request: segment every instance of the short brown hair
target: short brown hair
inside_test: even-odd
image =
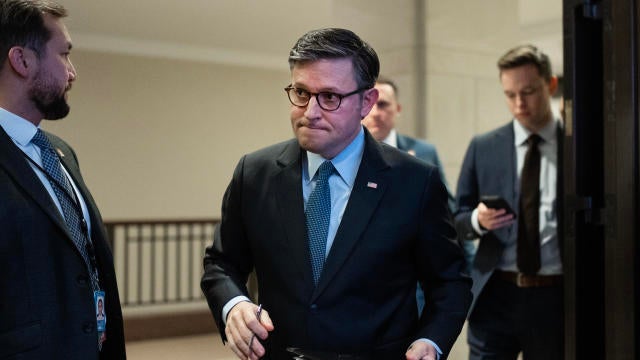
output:
[[[500,74],[505,70],[514,68],[529,64],[533,65],[537,68],[540,75],[542,77],[548,82],[551,80],[552,74],[551,64],[548,56],[533,45],[528,44],[526,45],[520,45],[509,50],[498,60],[497,65],[500,71]]]
[[[355,73],[355,79],[359,87],[363,89],[373,88],[379,73],[380,66],[378,57],[374,49],[357,35],[350,30],[337,28],[326,28],[309,31],[297,40],[290,52],[288,62],[292,70],[295,64],[326,59],[350,58],[352,62]]]
[[[382,76],[382,75],[377,78],[376,82],[377,84],[388,85],[392,87],[394,94],[394,96],[397,100],[398,96],[398,88],[395,82],[389,78]]]
[[[57,18],[61,18],[67,16],[67,11],[63,6],[52,1],[46,0],[0,0],[0,68],[4,62],[10,49],[15,46],[27,47],[33,50],[40,57],[43,53],[45,49],[45,45],[50,38],[51,34],[44,24],[44,15],[47,14]]]

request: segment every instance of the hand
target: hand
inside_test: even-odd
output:
[[[489,208],[483,203],[479,203],[477,209],[478,221],[482,228],[489,230],[493,230],[501,228],[507,226],[511,225],[514,221],[514,214],[507,214],[506,209],[495,209]]]
[[[417,340],[410,346],[405,354],[407,360],[437,360],[437,351],[434,346],[425,341]]]
[[[225,332],[229,345],[233,352],[241,359],[257,360],[265,354],[265,350],[261,343],[255,339],[251,342],[251,338],[255,335],[258,339],[265,340],[268,336],[268,332],[272,331],[274,327],[267,311],[263,309],[259,320],[257,317],[258,306],[252,303],[246,301],[242,301],[234,306],[228,313]],[[248,346],[251,343],[251,348]]]

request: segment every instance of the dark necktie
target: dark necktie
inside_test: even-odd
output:
[[[335,169],[330,161],[326,161],[319,167],[318,174],[315,188],[312,192],[308,200],[306,210],[306,221],[311,259],[314,284],[317,284],[324,265],[327,239],[330,220],[331,208],[331,203],[330,190],[328,181]]]
[[[517,251],[517,264],[520,271],[525,274],[536,274],[540,268],[540,248],[539,225],[540,192],[539,188],[540,166],[540,152],[537,145],[543,140],[538,135],[532,134],[527,140],[528,148],[525,157],[520,182],[520,192]]]
[[[98,276],[96,267],[92,263],[92,258],[89,252],[89,238],[86,230],[87,226],[81,214],[81,209],[80,205],[69,180],[63,173],[60,161],[57,154],[52,147],[49,141],[42,131],[39,128],[31,142],[41,148],[42,167],[49,177],[49,181],[60,204],[65,222],[72,237],[73,242],[80,253],[89,271],[93,291],[99,290]]]

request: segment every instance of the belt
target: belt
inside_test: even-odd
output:
[[[512,283],[521,288],[538,287],[546,287],[561,286],[563,283],[563,275],[529,275],[521,273],[496,270],[493,275],[498,279]]]
[[[295,360],[347,360],[366,360],[371,359],[367,356],[364,356],[356,354],[341,354],[329,352],[325,352],[295,348],[290,347],[285,350],[294,355],[293,358]]]

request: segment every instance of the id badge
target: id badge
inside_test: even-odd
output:
[[[106,312],[105,295],[104,291],[98,290],[94,291],[94,295],[95,307],[96,318],[97,330],[99,334],[106,332],[106,320],[107,322]]]

